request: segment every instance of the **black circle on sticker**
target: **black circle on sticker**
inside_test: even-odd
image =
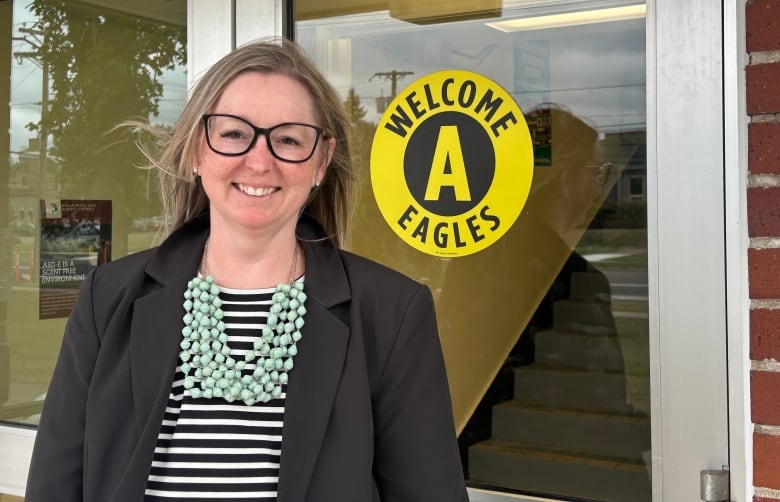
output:
[[[438,113],[420,123],[409,139],[404,156],[404,172],[407,185],[416,202],[429,212],[442,216],[453,216],[465,213],[474,208],[484,197],[491,187],[495,172],[495,153],[489,136],[479,122],[468,114],[452,111]],[[424,200],[432,170],[444,169],[444,173],[452,173],[449,157],[444,166],[432,166],[437,147],[442,148],[447,146],[438,145],[441,129],[446,126],[453,126],[457,128],[457,137],[460,143],[453,153],[462,156],[470,196],[470,200],[456,200],[455,187],[446,185],[434,188],[439,197],[435,200]]]

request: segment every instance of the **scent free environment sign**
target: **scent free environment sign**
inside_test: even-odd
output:
[[[509,229],[518,217],[528,197],[533,173],[533,150],[529,131],[521,110],[509,93],[490,79],[469,71],[449,70],[430,74],[414,82],[393,99],[380,121],[373,141],[371,155],[371,175],[372,187],[381,213],[394,232],[411,246],[425,253],[443,257],[465,256],[482,250],[497,242]]]

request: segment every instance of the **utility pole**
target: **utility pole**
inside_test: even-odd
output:
[[[46,43],[46,38],[43,30],[21,26],[18,31],[25,35],[21,37],[12,37],[13,40],[23,41],[32,47],[33,51],[18,51],[13,53],[19,63],[24,59],[29,59],[42,70],[41,122],[38,132],[39,138],[39,164],[40,188],[39,199],[47,199],[46,187],[48,151],[48,132],[44,122],[49,110],[49,64],[42,59],[42,53]],[[41,233],[39,229],[35,234],[35,263],[40,263]],[[30,280],[38,282],[39,270],[33,268],[31,262],[30,273]],[[39,223],[44,215],[39,213],[38,218]]]
[[[18,31],[28,36],[20,37],[13,37],[13,40],[24,41],[36,50],[30,51],[20,51],[14,52],[14,55],[20,63],[25,58],[30,60],[42,70],[41,122],[41,125],[38,131],[39,137],[39,162],[41,198],[45,198],[46,183],[48,139],[48,133],[43,124],[44,119],[48,113],[49,105],[49,77],[48,64],[40,60],[41,56],[39,52],[45,44],[45,33],[41,30],[21,26]]]
[[[397,82],[405,77],[405,76],[414,74],[414,72],[406,71],[393,70],[388,72],[379,72],[375,73],[369,80],[370,81],[376,78],[383,78],[391,81],[391,92],[390,101],[395,98],[397,91]]]

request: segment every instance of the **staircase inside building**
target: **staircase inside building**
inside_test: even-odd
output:
[[[534,363],[514,369],[514,399],[493,406],[491,437],[468,448],[469,478],[471,482],[533,493],[542,493],[608,502],[651,502],[649,469],[643,459],[649,449],[650,421],[644,412],[638,410],[627,391],[624,350],[632,344],[646,344],[648,339],[631,340],[636,334],[617,334],[606,277],[595,269],[572,273],[570,297],[554,302],[552,327],[535,333]]]

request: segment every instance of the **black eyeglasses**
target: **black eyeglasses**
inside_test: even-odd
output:
[[[272,155],[278,159],[286,162],[297,163],[305,162],[312,157],[319,139],[323,132],[322,128],[310,124],[291,122],[278,124],[269,128],[258,128],[243,118],[227,114],[204,114],[202,118],[204,122],[207,143],[211,150],[218,154],[226,156],[240,156],[251,150],[260,135],[265,135],[267,146]]]

